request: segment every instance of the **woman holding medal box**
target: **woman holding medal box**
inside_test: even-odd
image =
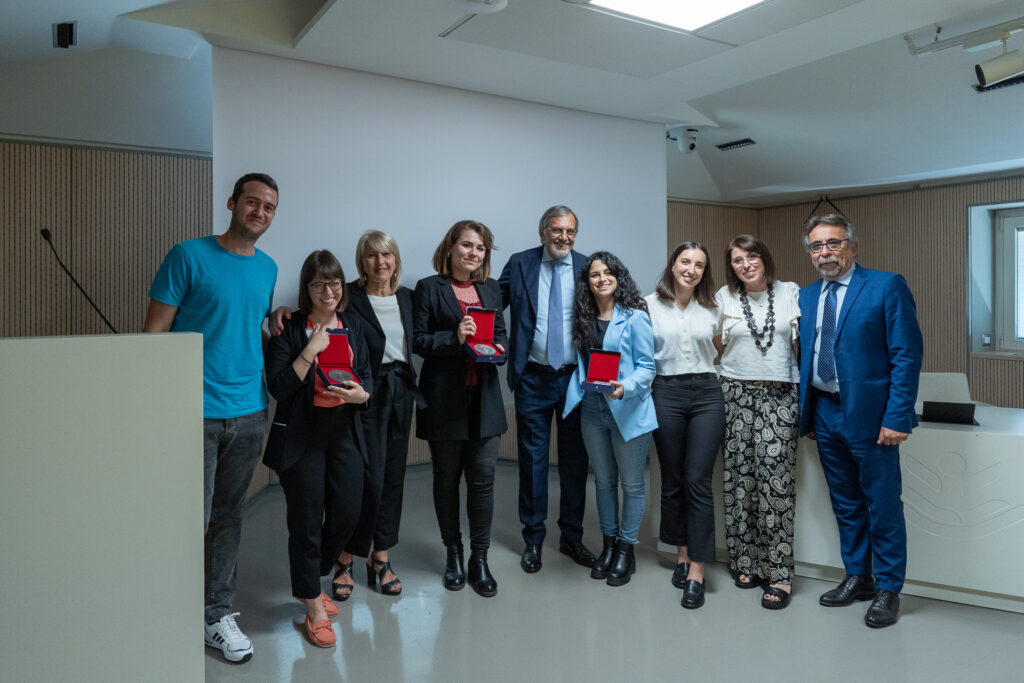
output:
[[[493,507],[494,476],[500,436],[508,429],[496,365],[490,362],[478,362],[464,349],[465,342],[476,334],[476,323],[466,312],[471,306],[501,311],[501,298],[498,283],[489,277],[493,235],[483,223],[466,220],[453,224],[435,251],[432,264],[437,274],[418,281],[413,296],[413,350],[424,359],[419,386],[427,405],[417,410],[416,436],[428,441],[432,457],[434,504],[443,543],[448,551],[443,583],[448,590],[460,590],[467,581],[460,527],[459,484],[465,472],[471,553],[468,565],[468,581],[477,593],[487,598],[497,594],[497,586],[487,562]],[[493,343],[502,353],[507,342],[503,316],[495,315]]]
[[[357,411],[365,407],[370,395],[361,383],[352,380],[325,384],[317,370],[318,356],[331,342],[330,329],[346,329],[354,374],[360,382],[369,383],[372,378],[361,320],[345,311],[348,298],[343,270],[331,252],[322,250],[311,253],[302,265],[298,298],[299,311],[284,322],[282,333],[271,338],[264,356],[268,391],[278,402],[263,461],[277,472],[286,498],[289,536],[288,545],[293,595],[307,606],[305,626],[308,637],[316,646],[331,647],[337,640],[329,619],[339,609],[320,588],[320,577],[329,573],[344,545],[348,542],[359,517],[367,452]]]
[[[627,584],[635,570],[634,546],[637,542],[646,503],[644,477],[651,434],[658,426],[651,396],[651,385],[656,373],[653,330],[646,303],[625,267],[618,258],[607,252],[597,252],[587,259],[576,288],[573,328],[574,343],[578,353],[578,365],[569,383],[563,415],[567,415],[582,402],[581,432],[595,475],[596,500],[603,539],[603,549],[591,572],[592,579],[605,579],[610,587]],[[592,348],[619,353],[618,375],[611,393],[584,392],[584,385]],[[619,518],[618,487],[621,482],[622,510]]]

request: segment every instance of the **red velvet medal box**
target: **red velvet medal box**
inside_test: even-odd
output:
[[[347,381],[361,383],[351,366],[352,355],[350,349],[347,329],[328,329],[329,346],[320,353],[318,359],[317,372],[325,386],[338,386]]]
[[[487,362],[500,363],[505,361],[504,355],[494,342],[494,332],[496,310],[477,307],[467,307],[467,314],[475,321],[477,330],[474,336],[467,338],[465,346],[471,357],[478,362]]]
[[[593,348],[590,352],[590,361],[588,366],[586,382],[582,385],[585,392],[612,393],[616,387],[610,382],[617,380],[619,364],[621,353],[608,351]]]

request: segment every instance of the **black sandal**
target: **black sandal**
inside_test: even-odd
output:
[[[336,561],[334,575],[332,581],[332,591],[334,599],[343,602],[350,598],[354,586],[353,569],[353,563],[351,562],[344,564]],[[346,574],[353,579],[353,584],[346,584],[338,583],[337,579],[344,574]]]
[[[785,591],[777,587],[769,585],[764,588],[764,593],[761,600],[761,606],[770,610],[780,610],[786,608],[789,604],[791,596],[791,592]],[[767,599],[769,595],[776,597],[779,600],[771,600]]]
[[[369,562],[366,564],[367,574],[367,583],[370,588],[376,588],[378,579],[380,583],[380,592],[385,595],[394,596],[400,595],[402,591],[401,583],[391,566],[389,561],[382,561],[371,557]],[[392,581],[385,583],[384,578],[389,570],[395,577]]]
[[[741,589],[753,589],[761,586],[763,582],[761,578],[755,575],[749,574],[738,573],[734,581],[735,586]],[[748,578],[748,582],[742,582],[740,578],[744,576]]]

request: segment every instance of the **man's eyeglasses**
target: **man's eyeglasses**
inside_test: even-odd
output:
[[[321,294],[328,287],[335,291],[341,290],[343,286],[343,282],[340,280],[333,280],[328,282],[322,281],[314,281],[309,283],[309,287],[314,291]]]
[[[843,243],[849,241],[846,237],[843,239],[830,239],[824,242],[813,242],[808,245],[808,250],[813,254],[817,254],[821,252],[823,248],[827,246],[829,250],[833,252],[841,250],[843,247]]]
[[[562,236],[571,238],[575,237],[577,233],[577,229],[553,228],[547,228],[549,233],[554,236]]]

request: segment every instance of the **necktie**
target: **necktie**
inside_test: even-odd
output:
[[[547,350],[548,362],[553,368],[558,369],[564,364],[563,349],[562,292],[558,266],[563,264],[558,261],[550,261],[552,268],[552,274],[549,295],[547,319]]]
[[[818,374],[823,383],[831,382],[836,377],[836,372],[834,356],[835,327],[836,323],[837,296],[838,282],[832,281],[827,284],[828,290],[824,304],[818,360]]]

